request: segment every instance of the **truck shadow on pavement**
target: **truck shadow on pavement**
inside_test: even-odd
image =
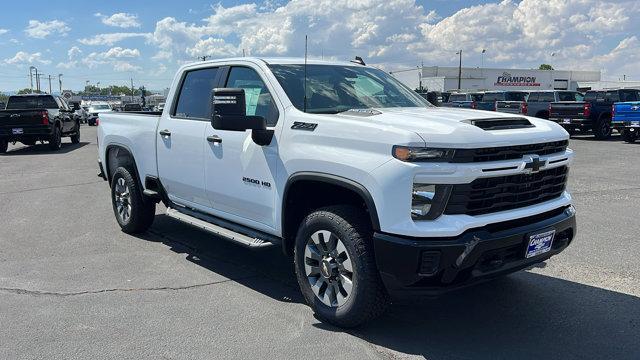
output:
[[[312,325],[325,331],[346,332],[378,347],[378,351],[393,358],[396,352],[421,356],[431,359],[469,358],[480,359],[586,359],[592,358],[640,359],[640,298],[630,295],[529,272],[520,272],[510,276],[450,293],[434,299],[418,299],[394,303],[382,317],[359,328],[347,331],[319,322]],[[162,242],[174,251],[187,254],[188,260],[262,294],[279,301],[302,303],[291,258],[285,257],[277,246],[268,249],[252,250],[235,245],[162,215],[157,215],[151,232],[141,237],[146,240]]]
[[[89,142],[82,142],[82,141],[77,144],[67,143],[63,142],[59,150],[50,150],[48,144],[25,145],[22,147],[13,149],[9,149],[6,153],[0,155],[1,156],[8,156],[31,155],[44,155],[65,154],[79,149],[91,143]]]

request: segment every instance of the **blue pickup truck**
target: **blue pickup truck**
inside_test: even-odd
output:
[[[612,120],[612,112],[613,104],[617,102],[640,101],[640,90],[630,89],[613,89],[611,90],[590,90],[586,92],[583,101],[554,102],[549,105],[549,120],[557,122],[567,130],[570,134],[574,134],[578,131],[584,133],[591,130],[597,139],[606,139],[610,137],[613,129]]]
[[[613,125],[622,135],[624,141],[628,143],[633,143],[638,139],[640,130],[640,101],[634,101],[630,102],[620,102],[613,105],[612,114],[613,112],[612,121]]]

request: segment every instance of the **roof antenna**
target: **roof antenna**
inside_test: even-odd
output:
[[[360,56],[356,56],[355,59],[356,60],[351,60],[350,62],[358,64],[365,66],[366,65],[362,58]]]
[[[305,48],[304,69],[304,102],[303,106],[305,114],[307,111],[307,58],[308,50],[307,52],[308,46],[308,37],[309,36],[305,35]]]

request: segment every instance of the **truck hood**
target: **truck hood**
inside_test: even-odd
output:
[[[560,126],[553,122],[541,119],[519,115],[469,109],[447,108],[433,107],[435,108],[388,108],[374,109],[369,112],[347,112],[338,114],[337,116],[379,125],[395,131],[402,130],[413,132],[419,135],[425,141],[426,146],[437,147],[474,148],[519,145],[555,141],[568,139],[568,133]],[[486,130],[471,124],[471,120],[494,119],[515,119],[514,118],[527,119],[534,127],[510,129]]]

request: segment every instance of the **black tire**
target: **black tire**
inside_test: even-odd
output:
[[[135,234],[145,232],[153,223],[155,216],[155,202],[143,197],[142,190],[134,176],[125,167],[118,167],[114,173],[111,184],[111,191],[112,205],[115,217],[123,232],[131,234]],[[126,204],[130,206],[127,211],[130,216],[126,217],[119,213],[117,194],[117,188],[121,188],[123,182],[125,184],[129,195]]]
[[[72,143],[74,144],[78,144],[80,141],[80,125],[77,121],[76,123],[74,136],[73,134],[70,138]]]
[[[307,303],[314,311],[318,318],[334,325],[345,328],[350,328],[360,325],[377,317],[384,312],[388,304],[388,296],[383,285],[376,265],[373,248],[371,226],[363,211],[355,207],[349,206],[331,206],[314,211],[303,220],[297,233],[295,242],[294,259],[297,278],[301,291]],[[344,303],[338,306],[326,306],[313,291],[305,270],[305,250],[311,235],[320,230],[326,230],[336,235],[344,245],[346,249],[353,268],[351,292]]]
[[[612,132],[611,123],[611,119],[606,116],[602,116],[595,122],[593,131],[596,139],[602,140],[607,139],[611,136]]]
[[[49,140],[49,145],[50,149],[55,151],[60,149],[61,148],[62,140],[62,134],[60,128],[57,126],[55,126]]]
[[[622,137],[625,142],[628,143],[634,143],[637,139],[637,135],[634,133],[629,132],[631,131],[623,131],[622,133]]]
[[[8,141],[6,140],[0,139],[0,153],[6,153],[8,149]]]

